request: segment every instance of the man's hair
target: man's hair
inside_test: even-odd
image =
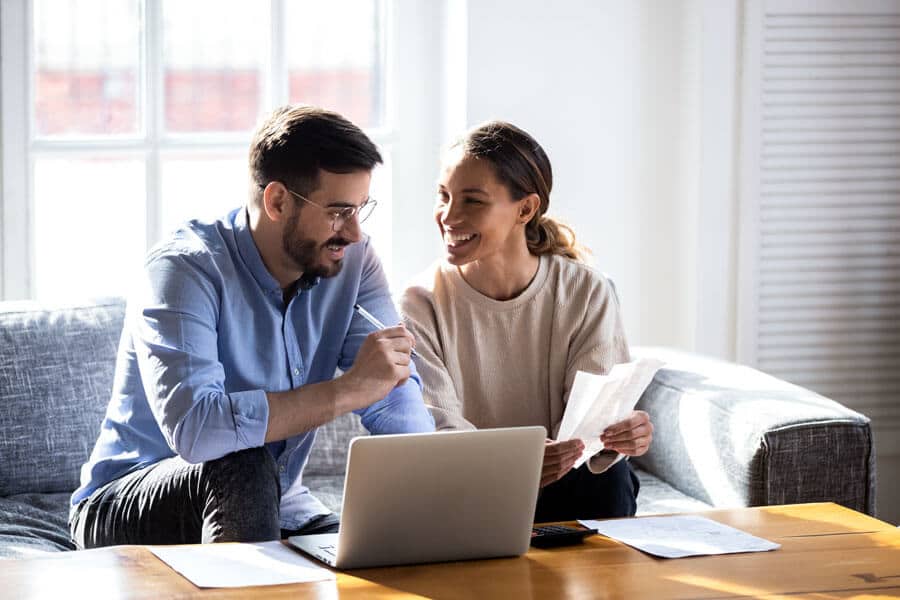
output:
[[[341,174],[372,170],[376,165],[382,163],[382,158],[376,146],[361,129],[338,113],[307,105],[289,105],[278,108],[259,125],[251,142],[249,156],[249,168],[251,177],[255,185],[254,199],[258,200],[264,187],[272,181],[280,181],[299,194],[308,195],[318,188],[318,174],[320,169]]]

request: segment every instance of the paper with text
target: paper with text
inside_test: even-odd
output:
[[[768,551],[780,548],[779,544],[757,537],[705,517],[694,515],[679,515],[675,516],[629,518],[605,521],[591,520],[578,520],[583,526],[593,529],[597,529],[598,533],[617,540],[647,553],[664,558],[678,558],[690,556]]]
[[[334,580],[336,575],[278,541],[258,543],[224,543],[175,546],[147,546],[149,550],[173,569],[199,587],[207,588],[256,586]]]
[[[638,359],[640,360],[615,365],[607,375],[598,375],[580,371],[576,374],[556,439],[562,441],[573,439],[582,439],[586,448],[573,468],[578,468],[592,456],[604,449],[599,436],[609,426],[626,418],[633,410],[640,397],[663,363],[655,359]]]

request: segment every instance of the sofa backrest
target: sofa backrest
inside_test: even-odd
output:
[[[367,431],[362,425],[358,416],[353,413],[347,413],[322,426],[317,430],[316,439],[304,470],[304,475],[315,476],[339,476],[345,474],[349,444],[353,437],[369,435]]]
[[[0,496],[31,492],[70,492],[78,486],[81,465],[86,461],[97,437],[111,392],[118,344],[124,318],[125,302],[119,298],[53,307],[30,301],[0,303]]]

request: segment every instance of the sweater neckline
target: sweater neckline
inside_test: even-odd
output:
[[[498,300],[488,297],[471,286],[462,276],[457,267],[445,262],[442,267],[456,291],[473,303],[490,310],[500,311],[511,310],[519,307],[533,299],[543,288],[549,272],[549,257],[541,254],[537,272],[525,289],[517,297],[507,300]]]

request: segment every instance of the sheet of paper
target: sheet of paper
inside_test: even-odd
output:
[[[230,543],[175,546],[147,546],[149,550],[176,571],[199,587],[204,588],[256,586],[334,580],[336,575],[278,541],[258,543]]]
[[[581,439],[585,444],[585,450],[573,468],[578,468],[592,456],[603,449],[603,444],[599,439],[600,434],[609,426],[624,419],[634,408],[643,392],[663,363],[655,359],[638,359],[640,360],[615,365],[607,375],[598,375],[580,371],[576,374],[557,436],[557,440]]]
[[[780,548],[779,544],[763,539],[704,517],[695,515],[680,515],[660,517],[644,517],[604,521],[590,520],[580,520],[581,525],[593,529],[597,529],[599,533],[622,542],[647,553],[664,558],[678,558],[692,556],[767,551]]]

